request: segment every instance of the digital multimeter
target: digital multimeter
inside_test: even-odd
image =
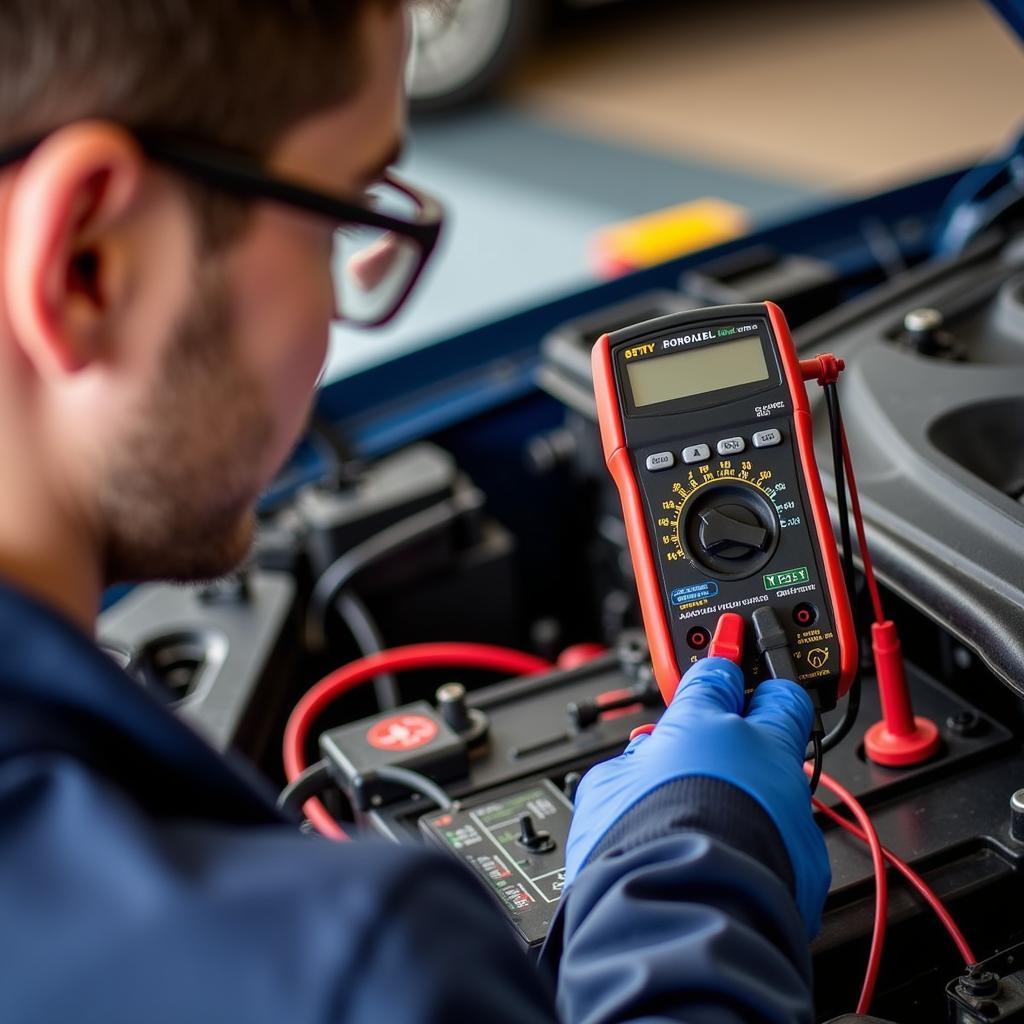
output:
[[[604,456],[619,492],[655,675],[666,702],[671,700],[683,671],[706,653],[717,621],[724,612],[738,613],[749,623],[760,609],[769,607],[785,634],[798,683],[817,692],[819,708],[829,710],[852,683],[857,662],[857,645],[848,598],[813,451],[811,418],[801,368],[782,311],[772,303],[715,307],[664,316],[600,337],[591,355]],[[743,666],[749,687],[755,686],[764,673],[757,649],[747,643]]]

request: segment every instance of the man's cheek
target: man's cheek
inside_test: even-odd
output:
[[[327,348],[326,339],[321,342],[310,342],[305,345],[297,344],[291,348],[291,358],[282,361],[268,381],[267,393],[272,406],[271,412],[276,426],[275,450],[272,456],[279,461],[287,457],[305,428],[315,396],[315,386],[326,356]]]
[[[304,334],[295,338],[287,356],[278,366],[276,378],[280,383],[281,401],[286,408],[307,409],[312,400],[328,354],[328,331],[318,320],[307,323]]]

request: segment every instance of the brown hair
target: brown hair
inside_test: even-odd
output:
[[[403,0],[0,0],[0,146],[16,143],[80,118],[101,117],[131,126],[174,131],[258,156],[265,155],[289,127],[304,117],[344,101],[358,89],[363,70],[358,35],[359,17],[371,2],[394,7]],[[238,206],[190,188],[209,230],[216,206]]]
[[[357,89],[361,75],[361,59],[356,30],[360,13],[371,3],[397,4],[398,0],[38,0],[4,0],[0,5],[0,144],[10,143],[79,118],[100,116],[131,125],[175,130],[261,155],[292,124],[304,116],[343,101]]]

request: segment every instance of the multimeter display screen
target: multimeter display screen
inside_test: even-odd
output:
[[[766,380],[769,376],[760,338],[753,336],[626,364],[635,406],[640,407],[674,399],[684,398],[738,385]]]

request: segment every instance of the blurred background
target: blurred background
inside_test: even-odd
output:
[[[394,324],[374,333],[336,330],[327,379],[337,378],[596,280],[728,238],[836,197],[866,194],[971,162],[997,147],[1018,125],[1024,91],[1024,58],[1016,39],[983,0],[458,0],[442,15],[419,13],[410,79],[415,109],[403,174],[443,199],[451,217],[440,249],[418,294]]]

